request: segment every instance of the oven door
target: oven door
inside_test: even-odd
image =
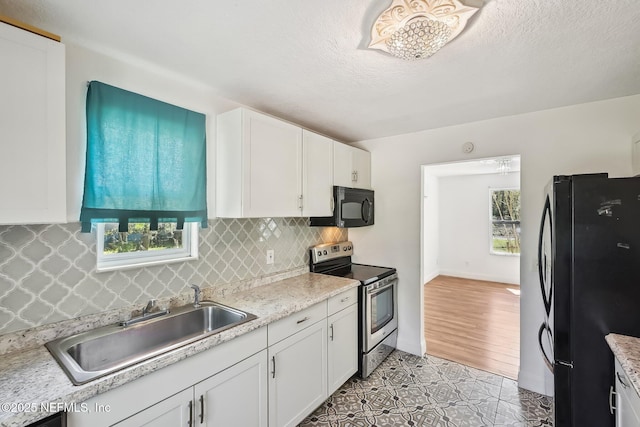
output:
[[[394,331],[397,329],[398,322],[397,317],[397,289],[398,279],[396,274],[387,278],[361,287],[362,299],[364,305],[363,316],[363,330],[361,331],[363,335],[362,351],[367,353]]]

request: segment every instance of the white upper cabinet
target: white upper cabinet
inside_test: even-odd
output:
[[[339,186],[367,189],[371,189],[371,161],[369,152],[342,143],[334,142],[334,185]]]
[[[236,218],[264,217],[330,216],[332,212],[333,162],[333,140],[270,116],[243,108],[239,108],[217,116],[216,166],[216,216]]]
[[[303,130],[303,185],[302,216],[331,216],[333,212],[333,140],[321,135],[311,132],[307,130]]]
[[[0,69],[0,145],[4,160],[0,172],[0,224],[62,223],[66,221],[65,75],[65,47],[61,43],[0,22],[0,55],[2,62]]]
[[[241,108],[219,115],[217,119],[216,164],[216,204],[217,216],[238,218],[261,217],[290,217],[301,216],[302,190],[302,128],[260,113]]]

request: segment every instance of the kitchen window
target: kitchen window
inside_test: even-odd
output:
[[[96,224],[97,243],[96,247],[97,257],[97,268],[98,272],[127,268],[140,267],[166,263],[193,260],[198,258],[198,223],[188,223],[179,231],[176,223],[158,223],[158,230],[151,230],[149,223],[137,223],[129,222],[127,232],[119,232],[119,223],[102,223]]]
[[[205,115],[92,80],[87,93],[87,149],[84,193],[80,219],[83,233],[95,228],[97,232],[97,262],[99,271],[192,259],[197,258],[198,224],[207,228],[206,183],[206,119]]]
[[[520,252],[520,189],[516,188],[503,188],[501,189],[490,189],[490,253],[497,255],[508,255],[519,256]]]

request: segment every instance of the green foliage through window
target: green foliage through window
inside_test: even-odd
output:
[[[118,223],[106,223],[104,230],[104,254],[109,254],[138,252],[171,249],[179,249],[183,247],[182,236],[182,230],[177,230],[177,223],[159,223],[157,231],[151,231],[149,223],[128,223],[128,232],[118,232]]]
[[[491,252],[498,254],[520,254],[520,190],[514,189],[502,189],[500,190],[491,190]]]

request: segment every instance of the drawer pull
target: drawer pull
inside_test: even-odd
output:
[[[202,394],[199,399],[200,403],[200,424],[203,424],[204,422],[204,397]]]
[[[188,418],[187,426],[192,427],[193,425],[193,402],[191,401],[190,400],[188,404],[189,416],[189,420]]]
[[[625,378],[619,374],[621,373],[617,372],[616,373],[617,377],[619,381],[624,388],[629,388],[629,385],[625,383],[626,382],[622,379]]]
[[[330,338],[332,342],[334,339],[334,326],[332,323],[330,326]]]
[[[276,365],[275,356],[272,356],[272,368],[273,366],[272,373],[272,378],[275,378],[276,370]]]
[[[346,297],[341,299],[340,302],[343,303],[349,300],[351,298],[348,296]]]
[[[614,410],[617,410],[613,403],[614,395],[618,394],[613,390],[613,386],[610,386],[609,404],[610,412],[613,416],[614,412]]]
[[[297,324],[300,324],[310,319],[309,318],[308,316],[306,317],[305,317],[302,319],[297,321]]]

